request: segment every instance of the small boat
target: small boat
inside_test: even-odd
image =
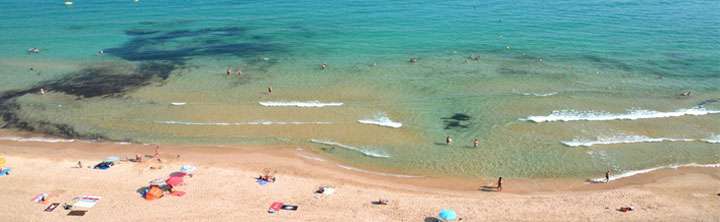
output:
[[[64,0],[64,4],[67,5],[72,5],[73,4],[72,0]]]
[[[184,102],[172,102],[171,105],[178,106],[182,106],[187,104]]]

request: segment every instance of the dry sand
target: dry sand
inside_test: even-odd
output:
[[[151,163],[141,164],[123,161],[106,171],[74,167],[80,159],[86,166],[96,164],[107,156],[133,157],[135,153],[152,154],[152,146],[78,142],[68,143],[44,143],[0,141],[0,152],[5,154],[8,166],[13,168],[12,175],[0,177],[0,221],[292,221],[427,221],[442,208],[452,208],[466,221],[720,221],[720,170],[715,168],[686,168],[675,170],[664,170],[604,184],[588,184],[576,179],[532,180],[505,180],[503,193],[483,191],[481,187],[493,185],[494,178],[476,180],[440,178],[399,178],[351,171],[339,168],[331,161],[306,158],[314,154],[291,147],[266,146],[262,147],[216,147],[162,146],[163,169],[150,170]],[[183,197],[166,196],[156,201],[145,201],[137,191],[152,179],[166,177],[184,163],[198,166],[193,178],[186,178],[186,185],[178,188],[186,193]],[[82,218],[66,216],[68,212],[60,207],[53,212],[42,212],[46,205],[29,201],[33,196],[44,192],[51,193],[50,202],[65,202],[79,195],[96,195],[104,198]],[[277,170],[278,182],[260,187],[253,178],[258,176],[264,167]],[[298,211],[284,211],[274,214],[267,213],[268,206],[275,201],[299,205]],[[319,197],[312,193],[321,185],[331,185],[338,188],[333,195]],[[388,206],[374,206],[370,202],[382,197],[391,200]],[[624,213],[615,210],[623,206],[633,206],[635,211]]]

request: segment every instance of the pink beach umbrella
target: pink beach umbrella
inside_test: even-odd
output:
[[[171,177],[164,182],[167,182],[165,183],[174,187],[179,185],[183,183],[183,177],[176,176],[172,176],[174,177]]]

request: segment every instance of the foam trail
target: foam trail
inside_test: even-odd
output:
[[[596,145],[624,144],[641,143],[646,143],[669,142],[689,142],[696,141],[693,139],[687,139],[665,138],[655,138],[639,135],[616,135],[618,136],[602,137],[597,137],[596,140],[576,139],[569,141],[561,141],[561,143],[567,146],[572,147],[590,147]]]
[[[331,141],[313,139],[309,140],[313,143],[328,145],[336,147],[344,148],[350,150],[362,153],[364,155],[369,157],[384,158],[388,158],[392,157],[380,151],[376,151],[365,149],[355,147],[335,142]]]
[[[364,119],[358,120],[359,123],[366,124],[375,125],[394,128],[398,128],[402,127],[403,124],[399,122],[395,122],[390,119],[385,113],[378,113],[374,118]]]
[[[344,104],[341,102],[322,102],[315,100],[313,101],[265,101],[259,102],[260,105],[268,107],[294,107],[311,108],[315,108],[331,106],[341,106]]]
[[[364,173],[377,175],[384,176],[396,177],[403,178],[419,178],[423,176],[404,175],[400,174],[392,174],[388,173],[376,172],[360,169],[352,167],[339,164],[337,164],[338,167],[349,170],[360,172]]]
[[[62,139],[54,138],[34,137],[0,137],[0,140],[12,141],[21,142],[35,142],[56,143],[62,143],[75,142],[75,140],[71,139]]]
[[[559,93],[557,92],[551,92],[549,93],[522,93],[522,95],[527,96],[544,97],[546,97],[556,95]]]
[[[686,109],[682,109],[670,112],[664,112],[648,110],[631,110],[626,113],[621,113],[619,114],[602,112],[586,111],[584,112],[571,110],[553,111],[550,115],[544,116],[530,116],[520,120],[540,123],[544,122],[565,121],[596,121],[619,120],[635,120],[640,119],[663,118],[676,117],[688,115],[697,116],[720,113],[720,111],[696,107],[697,108]]]
[[[262,121],[241,122],[198,122],[176,121],[154,121],[159,124],[178,125],[189,125],[210,126],[229,126],[252,125],[328,125],[333,123],[331,122],[309,122],[291,121],[287,122],[283,121]]]
[[[708,143],[716,144],[720,144],[720,134],[716,135],[713,135],[708,138],[701,140]]]
[[[720,167],[720,163],[712,164],[703,164],[692,163],[688,164],[676,165],[678,164],[657,167],[646,169],[627,171],[620,174],[615,175],[611,175],[609,178],[610,181],[618,180],[624,178],[647,173],[658,170],[665,169],[675,169],[685,167],[702,167],[706,168],[710,167],[715,168]],[[607,180],[603,177],[604,178],[597,178],[588,180],[593,183],[603,183]]]

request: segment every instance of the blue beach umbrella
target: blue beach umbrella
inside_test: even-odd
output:
[[[454,210],[442,209],[441,210],[438,216],[439,216],[439,218],[443,220],[448,221],[456,220],[457,218],[456,212]]]

